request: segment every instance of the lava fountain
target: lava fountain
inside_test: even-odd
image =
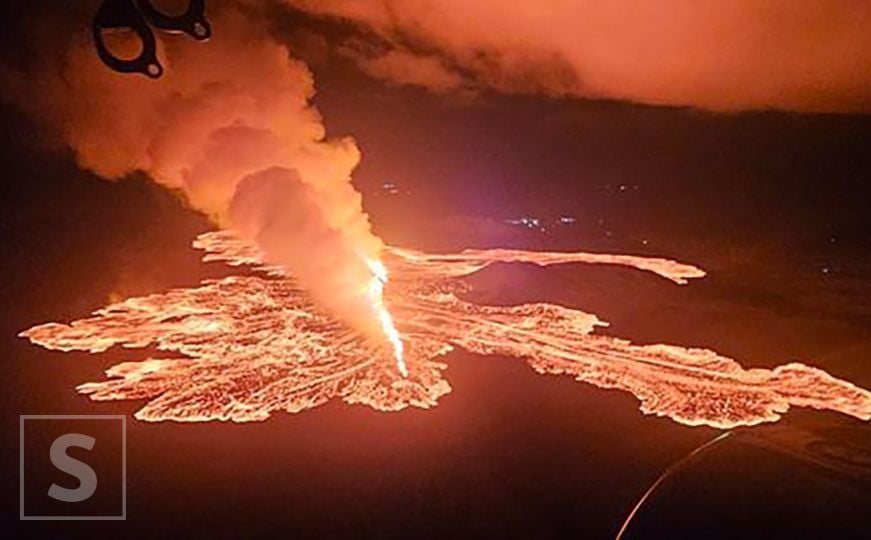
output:
[[[369,297],[381,326],[393,349],[393,353],[397,364],[397,368],[403,377],[408,377],[408,372],[404,357],[404,347],[399,333],[388,310],[384,304],[384,288],[388,281],[388,271],[381,261],[367,259],[366,261],[373,274],[369,287]]]
[[[460,253],[435,255],[406,249],[385,248],[384,263],[371,262],[370,300],[389,340],[377,340],[323,309],[285,266],[270,264],[261,249],[226,231],[202,234],[193,245],[206,252],[204,260],[255,270],[179,289],[125,300],[96,311],[93,316],[67,324],[46,323],[20,333],[32,342],[52,350],[102,352],[116,345],[131,349],[152,346],[161,353],[141,361],[124,362],[107,369],[107,380],[79,385],[78,391],[95,400],[146,400],[134,417],[146,421],[261,421],[277,410],[296,413],[336,399],[385,411],[431,407],[452,389],[442,375],[447,366],[438,359],[457,346],[473,353],[524,358],[537,373],[563,375],[598,387],[631,393],[639,399],[641,411],[688,425],[705,425],[723,429],[777,421],[792,406],[834,411],[865,420],[871,419],[871,392],[806,364],[791,363],[771,369],[748,368],[711,350],[663,344],[638,346],[624,339],[597,334],[595,329],[608,324],[591,313],[547,303],[500,306],[479,305],[463,299],[470,286],[463,278],[495,262],[525,262],[545,266],[564,263],[619,265],[650,272],[681,286],[706,275],[700,268],[671,260],[621,255],[494,250],[467,250]],[[391,287],[385,289],[387,264],[391,269]]]

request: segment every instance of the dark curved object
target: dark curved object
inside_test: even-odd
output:
[[[157,78],[162,75],[163,69],[156,55],[156,41],[152,31],[132,0],[105,0],[99,9],[95,17],[92,28],[94,42],[100,59],[110,68],[121,73],[141,73],[151,78]],[[142,43],[142,51],[135,59],[123,59],[112,54],[106,46],[102,35],[105,30],[111,31],[124,30],[131,30],[136,33]]]
[[[199,41],[203,41],[209,39],[211,35],[211,27],[205,16],[205,0],[191,0],[184,14],[177,17],[169,16],[155,9],[150,0],[135,0],[141,12],[151,25],[159,29],[170,32],[183,32]]]
[[[164,31],[185,33],[199,41],[207,40],[211,35],[211,27],[205,16],[205,0],[191,0],[184,14],[175,17],[167,15],[157,10],[149,0],[105,0],[95,16],[92,28],[93,38],[100,58],[109,68],[122,73],[140,73],[152,79],[160,78],[164,70],[156,55],[156,39],[149,25]],[[132,59],[119,58],[110,52],[103,38],[103,31],[126,31],[134,31],[141,41],[142,49],[139,55]]]

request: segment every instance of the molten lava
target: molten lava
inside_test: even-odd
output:
[[[404,357],[404,347],[399,333],[394,324],[392,317],[384,304],[383,295],[385,286],[388,280],[388,271],[381,261],[367,259],[366,262],[373,274],[369,287],[368,294],[382,328],[393,349],[398,369],[403,377],[408,377],[408,372]]]
[[[503,307],[477,305],[461,299],[468,286],[461,278],[494,262],[526,261],[544,266],[568,262],[628,266],[651,272],[681,285],[706,274],[696,267],[664,259],[582,253],[541,253],[511,250],[468,250],[458,254],[436,255],[394,248],[386,250],[385,261],[392,270],[391,288],[385,290],[386,272],[381,263],[371,263],[370,297],[389,340],[376,342],[322,312],[283,267],[264,265],[262,253],[226,231],[202,234],[193,244],[206,252],[204,260],[255,268],[255,274],[205,281],[198,286],[129,299],[96,311],[92,317],[67,324],[49,323],[34,327],[20,334],[47,349],[101,352],[118,345],[128,348],[153,346],[164,354],[144,361],[124,362],[107,370],[108,380],[83,384],[77,389],[95,400],[147,400],[135,417],[147,421],[265,420],[273,411],[300,412],[336,398],[386,411],[432,406],[451,389],[442,374],[446,366],[436,360],[456,346],[474,353],[524,358],[539,373],[566,374],[578,381],[631,393],[639,399],[643,413],[665,416],[684,424],[729,428],[776,421],[793,405],[835,411],[866,420],[871,419],[871,392],[815,368],[796,362],[770,369],[745,369],[734,360],[705,349],[665,345],[634,345],[627,340],[595,334],[595,328],[608,324],[589,313],[552,304],[540,303]],[[385,310],[385,294],[394,316]]]

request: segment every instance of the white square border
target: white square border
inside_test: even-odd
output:
[[[126,520],[127,515],[126,496],[126,415],[19,415],[19,448],[20,452],[19,469],[19,520],[24,521],[112,521]],[[121,516],[28,516],[24,514],[24,428],[25,420],[121,420],[122,432],[122,512]]]

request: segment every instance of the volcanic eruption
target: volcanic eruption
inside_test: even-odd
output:
[[[210,9],[216,31],[208,46],[195,46],[170,38],[163,41],[165,62],[172,69],[157,83],[142,77],[120,75],[104,68],[88,43],[71,47],[63,67],[47,66],[40,77],[10,76],[9,92],[15,101],[60,134],[75,151],[79,164],[107,179],[116,179],[141,170],[161,184],[179,193],[192,208],[211,217],[216,225],[233,231],[262,250],[264,260],[291,270],[315,301],[342,320],[374,338],[391,342],[402,370],[401,343],[381,297],[387,274],[380,260],[383,242],[373,233],[350,175],[361,157],[353,140],[328,138],[319,113],[310,103],[315,91],[310,70],[270,36],[267,24],[248,6],[232,3]]]
[[[525,358],[538,373],[569,375],[581,382],[632,393],[640,400],[642,412],[668,417],[683,424],[728,428],[775,421],[792,406],[836,411],[865,420],[871,419],[871,392],[804,364],[792,363],[772,369],[745,369],[733,360],[709,350],[668,345],[639,346],[622,339],[597,335],[594,329],[607,324],[590,313],[546,303],[501,307],[477,305],[461,298],[467,287],[462,278],[495,262],[524,262],[545,265],[578,263],[626,266],[653,273],[680,285],[706,275],[700,268],[665,259],[586,253],[535,252],[511,250],[469,250],[456,254],[439,255],[388,247],[385,259],[394,272],[386,295],[405,343],[405,363],[396,370],[394,348],[370,340],[314,304],[300,282],[284,267],[267,264],[261,251],[227,231],[202,234],[193,245],[207,252],[204,260],[254,268],[257,276],[238,275],[204,282],[199,286],[125,300],[97,311],[92,317],[67,324],[47,323],[25,331],[21,335],[50,350],[102,352],[117,344],[127,348],[154,346],[166,356],[119,364],[107,370],[108,380],[80,385],[78,390],[96,400],[148,400],[134,416],[147,421],[265,420],[274,411],[298,412],[338,399],[388,412],[413,407],[429,408],[451,390],[438,358],[457,346],[475,353]]]
[[[385,411],[431,407],[450,390],[439,358],[456,346],[475,353],[523,358],[539,373],[568,375],[579,381],[634,394],[645,413],[666,416],[680,423],[728,428],[775,421],[792,406],[831,410],[867,420],[871,417],[871,393],[816,368],[794,362],[771,369],[748,369],[714,351],[670,345],[640,345],[595,333],[605,323],[592,313],[546,303],[496,307],[474,304],[463,297],[469,285],[463,278],[495,262],[526,262],[544,266],[567,263],[619,265],[653,273],[680,286],[706,275],[700,268],[672,260],[621,255],[492,249],[437,255],[385,245],[373,232],[350,176],[361,156],[353,140],[330,138],[311,100],[315,92],[310,71],[251,18],[251,8],[222,4],[213,14],[215,39],[207,46],[192,46],[169,39],[163,43],[167,72],[160,82],[107,72],[87,45],[71,49],[62,71],[34,80],[19,76],[8,89],[17,103],[58,131],[74,150],[81,166],[111,180],[142,170],[159,183],[179,193],[192,208],[211,217],[218,230],[199,236],[194,245],[210,260],[250,270],[196,286],[124,300],[69,324],[44,323],[20,335],[50,350],[102,352],[116,345],[130,348],[153,346],[162,354],[145,360],[121,363],[107,370],[108,380],[83,384],[77,389],[95,400],[146,400],[135,418],[147,421],[262,421],[276,411],[299,412],[336,399]]]

